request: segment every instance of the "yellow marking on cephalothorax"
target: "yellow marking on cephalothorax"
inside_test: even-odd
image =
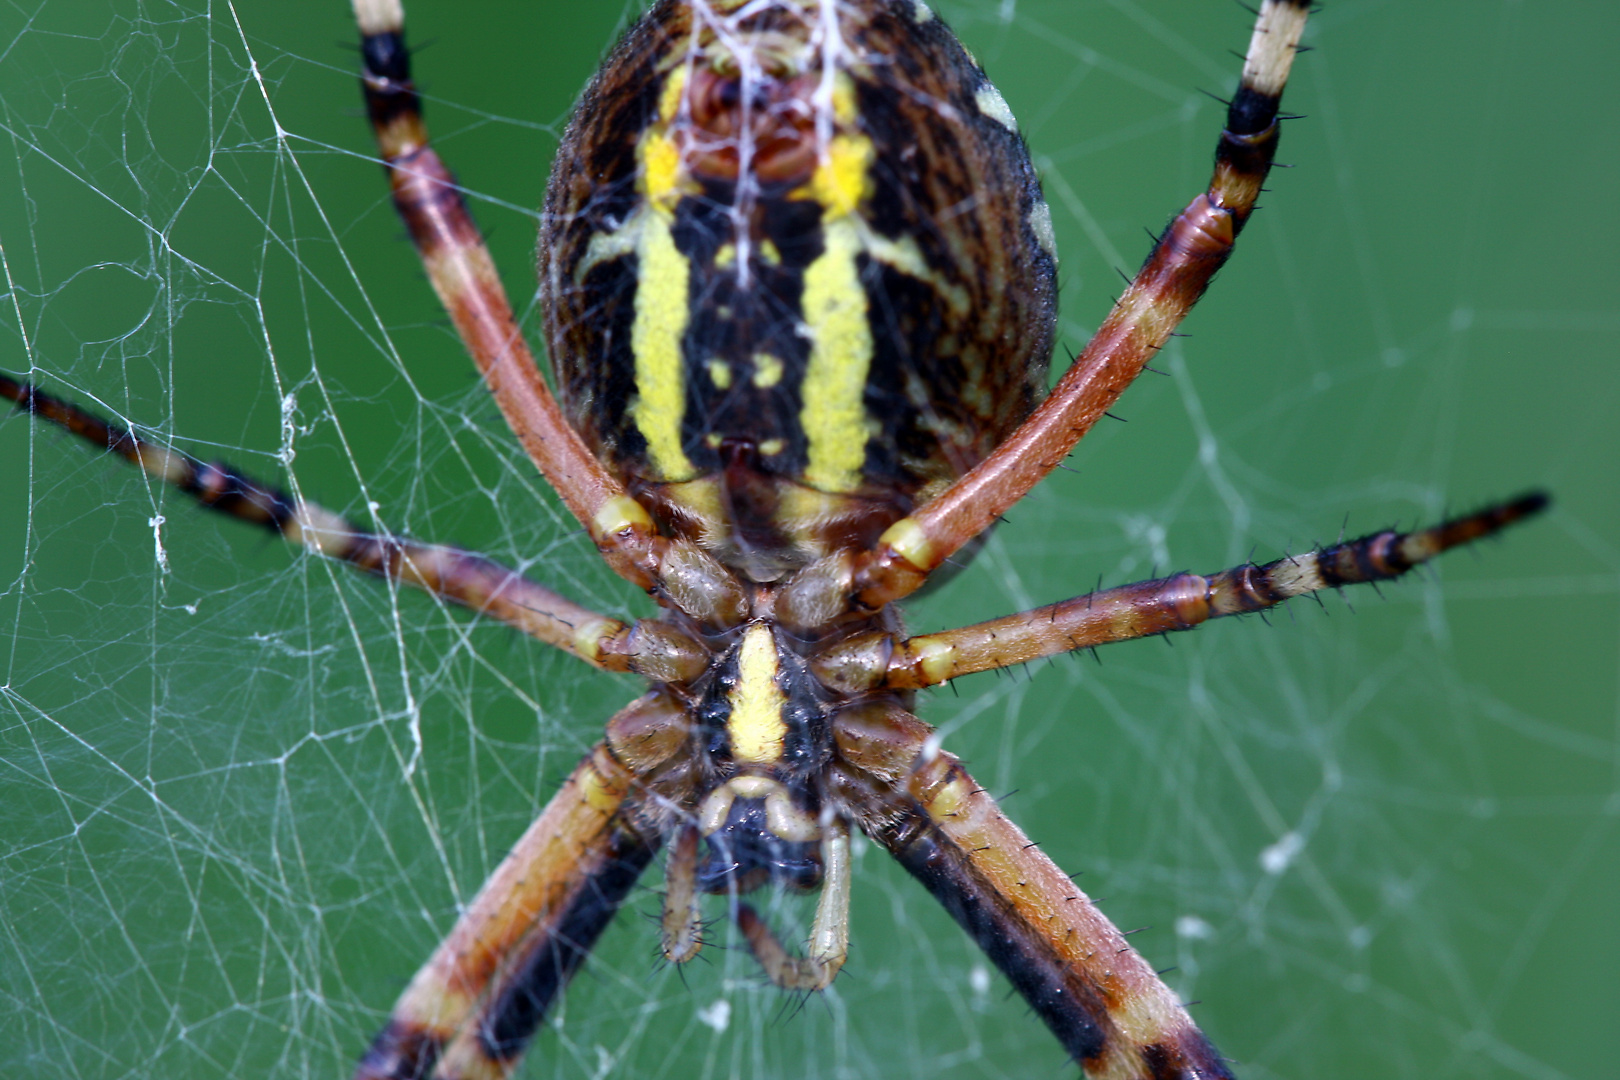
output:
[[[713,358],[706,362],[706,368],[710,378],[716,387],[722,390],[729,389],[732,384],[732,373],[730,365],[721,359]]]
[[[778,438],[771,438],[763,441],[759,444],[759,452],[763,455],[768,457],[777,455],[785,449],[785,440]]]
[[[737,684],[731,695],[731,712],[726,726],[735,762],[758,765],[769,765],[779,760],[784,750],[786,727],[783,716],[786,699],[776,681],[779,670],[779,660],[772,633],[764,625],[754,624],[746,631],[739,651]]]
[[[714,450],[720,449],[724,442],[724,437],[717,432],[710,432],[704,436],[704,442],[707,447]]]
[[[773,355],[766,353],[756,353],[752,358],[754,366],[752,381],[755,386],[764,389],[774,387],[781,381],[784,371],[783,361]]]
[[[863,399],[874,349],[866,293],[860,280],[857,259],[862,250],[860,229],[848,217],[824,222],[824,252],[805,269],[801,305],[812,345],[802,387],[801,425],[809,444],[805,483],[827,492],[849,492],[858,486],[870,431]]]
[[[780,251],[774,241],[768,238],[760,240],[759,249],[761,259],[768,265],[777,266],[781,265],[781,256]]]
[[[727,269],[735,263],[737,251],[735,245],[730,242],[725,242],[718,248],[714,257],[714,266],[718,269]]]

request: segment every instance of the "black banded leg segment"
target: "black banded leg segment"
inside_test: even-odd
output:
[[[1550,501],[1544,492],[1533,493],[1411,533],[1384,531],[1262,565],[1248,564],[1207,576],[1188,573],[1111,588],[987,622],[896,642],[877,632],[848,639],[812,659],[812,669],[828,684],[852,693],[877,689],[910,690],[936,685],[967,674],[1012,666],[1050,655],[1194,627],[1211,619],[1263,611],[1294,597],[1327,589],[1390,580],[1453,548],[1487,537],[1542,511]]]
[[[601,868],[576,895],[555,929],[539,935],[525,954],[515,959],[512,971],[460,1036],[447,1047],[435,1075],[442,1080],[457,1080],[488,1075],[505,1076],[516,1068],[532,1037],[651,860],[657,849],[630,832],[619,832],[615,846]]]
[[[834,769],[834,786],[858,812],[860,826],[928,889],[1015,987],[1090,1077],[1111,1080],[1213,1080],[1231,1075],[1173,992],[1094,904],[1005,814],[953,756],[935,748],[930,727],[897,706],[873,703],[845,711],[832,721],[840,761]]]
[[[410,67],[399,0],[354,0],[363,64],[362,89],[381,158],[389,177],[395,206],[408,229],[430,281],[502,411],[505,420],[534,463],[584,527],[615,571],[644,588],[655,582],[662,547],[649,514],[592,454],[564,417],[520,331],[488,251],[453,176],[430,145]]]
[[[361,529],[338,514],[249,477],[226,464],[207,463],[140,438],[131,431],[24,383],[0,374],[0,397],[16,402],[18,408],[113,453],[195,500],[203,508],[263,528],[288,542],[397,583],[411,586],[499,621],[599,667],[623,671],[656,662],[669,671],[690,671],[697,660],[682,653],[689,646],[653,624],[635,628],[579,605],[495,561],[467,551]]]
[[[527,1043],[655,853],[660,839],[636,828],[635,776],[604,743],[589,753],[493,873],[395,1005],[390,1018],[357,1066],[354,1080],[486,1080],[505,1076],[516,1066]],[[652,694],[622,711],[615,719],[622,724],[660,706]]]
[[[587,879],[555,926],[535,935],[509,962],[511,970],[486,1001],[447,1044],[441,1037],[398,1022],[392,1022],[378,1035],[357,1069],[355,1080],[467,1080],[508,1075],[515,1068],[544,1019],[651,860],[656,849],[620,833],[620,840],[599,870]]]
[[[1119,1055],[1112,1042],[1119,1037],[1109,1025],[1099,1024],[1096,1018],[1108,1012],[1104,997],[1092,987],[1072,978],[1060,958],[974,869],[965,852],[933,829],[919,828],[910,842],[890,849],[893,856],[950,914],[1055,1035],[1067,1053],[1091,1075],[1102,1075],[1102,1062]],[[1198,1029],[1189,1025],[1179,1036],[1174,1047],[1157,1043],[1135,1048],[1141,1063],[1138,1073],[1106,1073],[1155,1080],[1175,1078],[1210,1080],[1232,1077],[1216,1049]],[[1077,896],[1075,903],[1091,901]]]

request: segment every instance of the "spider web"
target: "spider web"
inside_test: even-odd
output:
[[[1246,1077],[1577,1076],[1615,1055],[1617,785],[1620,395],[1612,191],[1620,159],[1615,13],[1607,6],[1343,1],[1316,16],[1287,104],[1311,117],[1288,128],[1282,172],[1233,263],[1159,363],[1061,472],[1016,509],[972,568],[910,609],[923,631],[1177,568],[1212,569],[1351,532],[1409,523],[1544,483],[1561,501],[1553,516],[1398,586],[1252,620],[963,683],[919,704],[1006,808],[1135,938]],[[10,1019],[0,1061],[8,1076],[173,1077],[345,1075],[409,976],[635,684],[590,672],[508,633],[213,520],[107,458],[13,416],[0,433],[0,998]],[[617,615],[646,609],[603,568],[503,431],[403,242],[358,110],[346,4],[19,0],[0,13],[2,368],[206,459],[224,459],[367,522],[484,551]],[[716,946],[684,973],[655,964],[656,871],[610,930],[531,1053],[524,1076],[956,1077],[1073,1075],[1057,1045],[920,889],[866,844],[858,851],[851,962],[831,992],[804,1003],[768,988],[743,950]],[[1077,351],[1154,230],[1205,181],[1220,109],[1196,91],[1233,86],[1247,16],[1232,5],[1003,0],[938,5],[1002,87],[1043,169],[1065,260],[1063,340]],[[481,5],[476,20],[421,2],[408,11],[438,146],[466,185],[521,309],[544,176],[572,98],[630,11],[610,5]]]

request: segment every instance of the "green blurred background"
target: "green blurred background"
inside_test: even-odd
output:
[[[1620,10],[1607,3],[1341,1],[1315,16],[1286,104],[1295,111],[1263,210],[1187,330],[1070,463],[1017,509],[968,572],[911,607],[913,627],[931,629],[1177,568],[1208,570],[1546,485],[1559,500],[1549,516],[1393,587],[1157,641],[967,681],[919,705],[1006,808],[1135,938],[1246,1077],[1597,1077],[1616,1059],[1620,530],[1620,293],[1613,208],[1620,168]],[[587,672],[507,633],[213,521],[102,456],[11,416],[0,425],[0,1064],[11,1077],[344,1076],[400,988],[634,684]],[[644,602],[606,573],[504,434],[437,308],[392,214],[359,110],[348,14],[339,0],[221,5],[34,0],[0,11],[0,252],[7,290],[0,366],[175,442],[416,536],[486,550],[612,613],[644,613]],[[657,1077],[959,1077],[1072,1075],[1057,1045],[916,885],[869,848],[859,855],[851,962],[831,993],[801,1004],[768,988],[744,951],[717,947],[684,974],[655,963],[656,872],[606,936],[522,1075]],[[1204,183],[1224,95],[1233,85],[1249,17],[1232,3],[942,2],[939,6],[1005,92],[1044,172],[1064,258],[1063,342],[1077,351],[1156,229]],[[440,151],[459,172],[529,327],[534,212],[568,107],[634,5],[418,2],[408,24]]]

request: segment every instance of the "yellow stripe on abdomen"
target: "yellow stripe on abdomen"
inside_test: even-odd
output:
[[[638,272],[631,346],[635,361],[636,400],[631,408],[632,416],[647,443],[648,453],[661,480],[682,481],[691,479],[696,471],[681,445],[681,428],[686,405],[685,374],[682,341],[688,324],[690,260],[676,248],[669,219],[658,210],[644,211],[637,244]]]
[[[641,168],[637,184],[645,202],[625,228],[634,228],[638,265],[631,347],[635,361],[636,396],[630,414],[645,440],[653,468],[662,480],[678,482],[692,479],[696,473],[681,444],[681,429],[685,411],[685,366],[682,343],[689,321],[691,261],[677,249],[672,232],[674,209],[684,191],[684,172],[679,149],[665,128],[680,100],[684,77],[673,73],[662,97],[660,122],[643,135],[637,147]]]
[[[856,220],[847,215],[824,223],[824,252],[805,269],[801,308],[813,342],[802,386],[801,424],[808,447],[804,482],[821,491],[839,493],[852,491],[860,484],[870,427],[863,399],[874,349],[866,294],[859,277],[858,257],[863,248]]]

